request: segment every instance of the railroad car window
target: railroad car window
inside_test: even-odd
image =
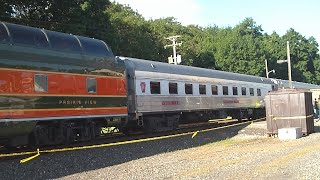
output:
[[[176,83],[169,83],[169,94],[178,94],[178,84]]]
[[[211,88],[212,92],[212,95],[218,95],[218,87],[216,85],[212,85]]]
[[[204,85],[200,84],[199,87],[199,92],[201,95],[205,95],[206,93],[206,85]]]
[[[34,77],[34,86],[35,92],[48,92],[48,79],[46,74],[35,74]]]
[[[86,54],[100,56],[113,56],[113,54],[109,47],[108,47],[100,40],[90,38],[82,37],[77,36],[79,39],[81,43],[84,50],[85,55]]]
[[[257,91],[257,96],[261,96],[261,89],[258,88]]]
[[[228,86],[223,86],[223,95],[228,95],[229,94],[228,91]]]
[[[246,88],[244,87],[241,88],[242,94],[242,96],[246,96]]]
[[[233,87],[233,95],[238,95],[238,88],[237,87]]]
[[[7,31],[3,24],[0,23],[0,43],[9,43],[10,41]]]
[[[185,84],[185,94],[193,94],[193,85],[191,84]]]
[[[96,78],[87,78],[87,83],[86,81],[87,87],[87,92],[90,93],[96,93],[97,89],[97,83]]]
[[[250,96],[254,96],[254,89],[252,88],[249,89],[250,93]]]
[[[79,43],[77,39],[72,35],[65,34],[57,32],[50,31],[46,31],[47,34],[50,41],[51,45],[53,49],[63,51],[76,52],[81,53],[82,51]]]
[[[151,81],[150,84],[150,90],[151,94],[161,94],[160,83],[161,82],[157,82]]]
[[[40,29],[29,27],[13,24],[7,24],[9,30],[13,41],[13,43],[28,45],[34,46],[47,48],[49,45],[46,38],[44,34]]]

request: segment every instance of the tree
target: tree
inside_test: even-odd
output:
[[[1,3],[0,10],[0,18],[3,19],[9,19],[13,13],[14,12],[12,7],[10,6],[10,2],[9,2],[6,0],[0,0],[0,5]]]
[[[216,56],[217,64],[221,70],[260,76],[264,73],[264,61],[266,52],[265,51],[264,45],[262,42],[262,30],[260,26],[256,26],[256,23],[252,19],[248,18],[235,27],[233,28],[226,28],[221,30],[218,35],[216,46],[217,51]]]
[[[265,76],[265,69],[264,62],[266,58],[269,63],[269,69],[275,69],[277,73],[270,76],[283,79],[288,79],[287,64],[279,65],[275,61],[287,58],[286,47],[286,41],[290,41],[290,45],[292,64],[292,72],[293,80],[314,83],[320,83],[320,62],[318,44],[313,37],[307,38],[297,32],[293,29],[289,29],[283,37],[274,32],[269,35],[263,32],[261,25],[259,25],[251,18],[247,18],[234,27],[222,27],[214,26],[205,28],[193,25],[185,26],[181,25],[175,18],[171,17],[149,20],[145,20],[142,15],[131,9],[131,7],[106,0],[71,0],[67,1],[59,0],[0,0],[1,5],[0,10],[0,18],[4,21],[39,27],[62,32],[91,37],[103,40],[109,45],[116,55],[126,56],[159,61],[167,62],[167,57],[173,54],[171,48],[164,49],[164,46],[169,43],[165,38],[174,35],[181,35],[178,41],[183,41],[182,46],[177,48],[177,53],[182,55],[182,64],[193,66],[216,69],[232,72],[261,76]]]
[[[16,23],[37,27],[39,27],[51,30],[80,35],[86,35],[90,37],[103,37],[103,32],[107,30],[105,24],[108,24],[106,20],[109,19],[103,14],[110,2],[109,0],[85,0],[87,1],[71,0],[66,1],[60,0],[14,0],[10,1],[6,0],[5,4],[7,5],[8,13],[11,13],[10,17],[5,19],[6,21]]]
[[[290,43],[290,50],[292,70],[292,76],[293,80],[306,82],[313,83],[311,82],[316,82],[315,72],[314,61],[317,57],[317,52],[319,51],[317,47],[317,43],[315,41],[314,43],[314,38],[307,39],[299,33],[294,30],[291,27],[283,37],[284,41],[289,41]]]
[[[111,31],[109,35],[111,39],[110,43],[112,48],[115,53],[124,56],[135,57],[139,58],[154,59],[157,48],[157,39],[153,37],[150,28],[150,23],[144,20],[142,16],[131,9],[130,7],[121,5],[122,4],[113,3],[106,11],[109,16],[111,27]]]

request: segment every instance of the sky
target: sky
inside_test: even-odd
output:
[[[320,45],[320,0],[114,0],[119,3],[128,5],[140,14],[147,19],[156,19],[166,17],[174,17],[184,25],[195,24],[203,27],[215,25],[221,27],[225,27],[229,26],[233,27],[238,24],[246,18],[251,17],[257,24],[261,26],[265,33],[271,34],[274,31],[282,36],[291,28],[308,38],[312,36],[316,38]]]

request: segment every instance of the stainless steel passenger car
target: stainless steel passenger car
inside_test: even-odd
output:
[[[137,121],[139,125],[144,126],[150,131],[165,129],[165,130],[173,128],[180,123],[184,123],[189,118],[201,120],[211,118],[219,118],[231,116],[240,120],[243,118],[249,118],[253,116],[264,116],[264,97],[267,93],[280,87],[288,87],[287,81],[266,78],[201,68],[179,65],[173,65],[165,63],[125,57],[117,57],[118,61],[122,61],[126,64],[128,97],[129,101],[128,106],[128,110],[131,122]],[[317,86],[304,83],[298,83],[294,82],[293,85],[302,88],[311,88]]]

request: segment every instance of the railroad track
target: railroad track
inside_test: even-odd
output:
[[[184,124],[179,126],[179,128],[173,131],[159,132],[158,133],[146,134],[142,132],[135,132],[135,134],[129,135],[125,135],[121,133],[116,133],[111,136],[104,138],[100,138],[87,142],[76,142],[72,144],[67,145],[63,145],[47,146],[36,148],[30,148],[26,147],[18,148],[14,150],[8,150],[0,146],[0,159],[10,159],[21,158],[21,156],[38,154],[43,153],[48,153],[68,151],[87,149],[102,147],[117,146],[117,145],[130,144],[140,142],[144,142],[153,140],[157,140],[174,137],[186,135],[190,135],[195,136],[197,133],[209,131],[248,123],[252,122],[256,122],[265,120],[265,118],[259,118],[261,119],[251,120],[245,119],[240,122],[234,119],[229,119],[209,120],[208,122],[188,124]]]

